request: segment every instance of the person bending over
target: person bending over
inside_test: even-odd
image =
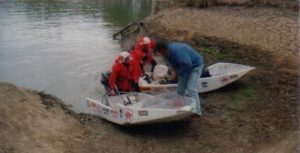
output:
[[[185,43],[175,42],[168,42],[164,40],[161,40],[156,42],[155,49],[156,52],[166,58],[167,60],[171,65],[175,71],[178,78],[178,80],[177,93],[180,95],[185,96],[186,93],[190,96],[195,99],[196,103],[196,110],[194,110],[197,115],[201,115],[201,109],[200,100],[197,89],[196,87],[198,78],[201,76],[204,60],[203,62],[203,57],[194,49],[192,47]]]

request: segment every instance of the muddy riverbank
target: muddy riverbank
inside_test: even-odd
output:
[[[224,146],[242,149],[235,152],[252,152],[253,148],[261,147],[285,140],[290,131],[297,131],[298,123],[297,117],[298,97],[299,60],[298,51],[299,47],[298,40],[298,25],[297,12],[289,10],[280,10],[273,8],[262,8],[258,7],[250,8],[242,6],[232,7],[224,6],[226,7],[214,7],[202,9],[173,8],[162,11],[155,16],[149,17],[146,22],[150,28],[150,35],[157,38],[163,38],[171,40],[187,42],[196,48],[204,56],[206,66],[219,61],[238,63],[255,66],[256,70],[241,80],[231,86],[206,94],[202,94],[204,107],[207,115],[206,119],[214,125],[211,129],[217,130],[218,125],[223,128],[227,126],[230,130],[217,133],[222,136],[222,141],[231,142],[232,146],[226,142]],[[218,153],[222,150],[214,150]]]

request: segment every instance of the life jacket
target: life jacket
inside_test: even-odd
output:
[[[142,72],[140,60],[137,58],[141,58],[138,56],[130,56],[130,63],[129,68],[130,76],[130,80],[135,81],[133,82],[138,83],[139,78],[142,76]]]
[[[129,70],[129,65],[127,66],[122,63],[122,58],[119,56],[118,56],[115,61],[114,65],[112,67],[112,71],[109,80],[109,84],[110,90],[114,89],[116,85],[119,90],[124,91],[132,89],[130,81],[131,76]]]
[[[141,53],[138,54],[142,54],[142,55],[141,59],[140,59],[142,63],[150,63],[153,59],[152,53],[155,47],[155,41],[152,39],[150,39],[150,44],[146,46],[146,45],[143,44],[143,38],[145,37],[142,37],[138,38],[137,42],[134,48],[134,50],[141,52]],[[144,54],[143,48],[144,49],[146,50]],[[146,54],[145,57],[143,55]]]

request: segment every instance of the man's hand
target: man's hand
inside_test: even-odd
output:
[[[115,94],[114,90],[111,90],[110,93],[111,96],[114,96]]]

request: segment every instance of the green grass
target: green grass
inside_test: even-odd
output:
[[[261,5],[272,6],[273,5],[273,1],[275,0],[250,0],[251,3],[255,5]]]
[[[215,61],[213,62],[220,61],[226,61],[230,62],[235,61],[234,57],[225,50],[223,49],[219,49],[218,47],[214,47],[213,46],[209,47],[202,47],[198,48],[199,52],[204,56],[206,62],[211,63],[211,61]]]
[[[215,48],[207,47],[203,47],[202,46],[201,51],[208,54],[214,54],[219,52],[219,50]]]
[[[246,101],[252,98],[255,98],[257,94],[257,93],[254,87],[253,87],[249,85],[247,85],[243,86],[240,90],[237,90],[235,94],[233,96],[234,101]]]
[[[182,3],[186,6],[191,7],[204,8],[219,5],[234,5],[239,3],[231,2],[224,2],[216,0],[177,0],[177,1]],[[297,1],[295,0],[286,1],[286,0],[277,1],[271,0],[249,0],[249,1],[244,3],[244,5],[262,6],[271,6],[269,7],[275,6],[282,5],[286,3],[297,3]]]
[[[232,100],[228,103],[229,107],[234,108],[232,109],[242,110],[247,108],[247,104],[251,103],[251,102],[259,100],[260,97],[258,92],[257,91],[254,87],[247,84],[243,84],[242,86],[233,93],[232,92],[231,98]]]
[[[205,7],[209,7],[217,4],[217,0],[182,0],[184,1],[186,6],[197,7],[201,8]]]

